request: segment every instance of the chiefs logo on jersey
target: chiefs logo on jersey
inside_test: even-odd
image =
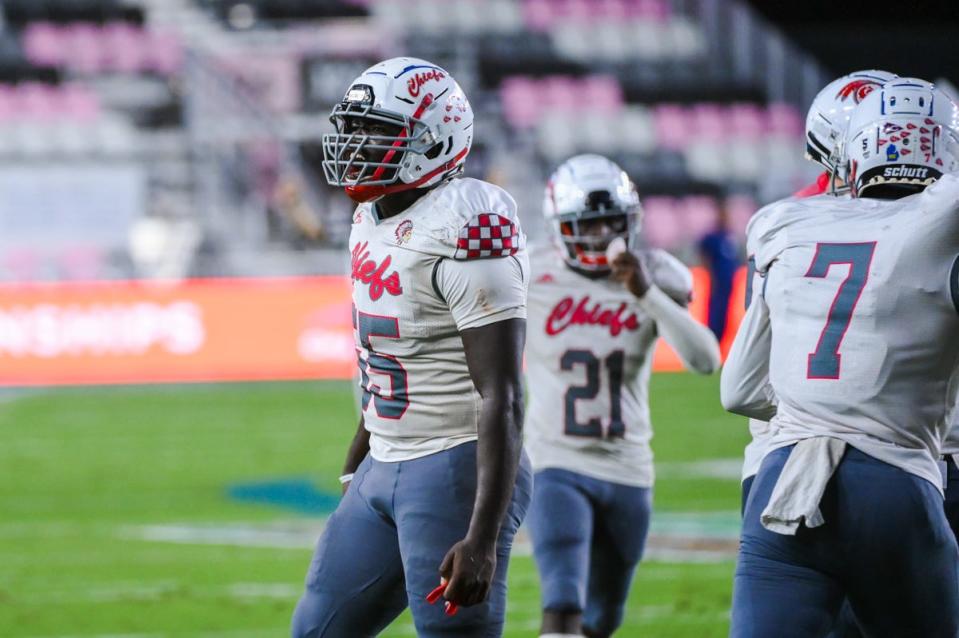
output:
[[[368,285],[369,298],[375,302],[381,297],[384,291],[394,296],[399,296],[403,291],[398,272],[394,271],[388,275],[384,276],[391,263],[391,258],[388,254],[379,264],[375,259],[370,258],[370,253],[368,249],[368,242],[360,242],[354,246],[351,252],[351,276],[354,281],[359,281]]]
[[[590,296],[585,296],[577,302],[571,297],[564,297],[551,311],[546,322],[546,333],[552,336],[559,334],[571,326],[597,326],[607,328],[613,337],[618,336],[623,330],[636,331],[639,327],[639,322],[635,313],[626,314],[628,305],[623,301],[617,308],[604,308],[600,302],[591,303]]]

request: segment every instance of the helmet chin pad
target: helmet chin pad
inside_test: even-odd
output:
[[[575,258],[570,260],[571,264],[577,268],[594,272],[603,272],[611,270],[605,252],[588,251],[579,245],[574,245]]]

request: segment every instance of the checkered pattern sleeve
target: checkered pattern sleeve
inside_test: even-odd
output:
[[[500,214],[489,212],[475,214],[459,231],[454,258],[458,260],[470,260],[509,256],[514,255],[523,247],[525,240],[518,223]]]
[[[440,294],[447,304],[459,330],[478,327],[508,319],[526,317],[527,290],[529,277],[529,265],[526,251],[522,250],[504,259],[480,259],[473,261],[458,261],[443,259],[437,264],[434,279],[436,292]]]

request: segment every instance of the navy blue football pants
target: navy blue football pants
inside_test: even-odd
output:
[[[792,448],[777,449],[767,456],[748,494],[734,588],[731,638],[814,638],[828,635],[846,596],[865,636],[887,638],[921,636],[931,638],[955,638],[959,632],[959,548],[949,526],[938,489],[928,482],[849,447],[830,481],[820,505],[826,523],[814,529],[801,528],[795,536],[778,535],[763,528],[759,519]]]
[[[494,582],[486,602],[459,610],[455,616],[445,616],[443,601],[429,606],[424,597],[439,584],[439,566],[449,549],[466,536],[476,493],[476,442],[470,442],[439,453],[408,461],[385,463],[367,457],[358,468],[344,498],[329,519],[317,545],[306,579],[306,589],[294,612],[291,631],[293,638],[364,638],[377,635],[409,605],[418,636],[429,638],[453,637],[494,638],[503,634],[507,588],[506,575],[513,538],[527,511],[532,492],[532,474],[527,456],[523,456],[512,499],[499,535]]]
[[[945,513],[950,526],[955,536],[959,539],[959,469],[951,457],[947,461],[947,484],[945,492]]]
[[[535,473],[534,494],[527,524],[532,538],[534,555],[540,576],[543,610],[558,612],[582,612],[584,626],[597,635],[609,635],[622,623],[624,608],[635,569],[642,556],[648,531],[651,508],[651,490],[604,481],[561,469],[549,468]]]

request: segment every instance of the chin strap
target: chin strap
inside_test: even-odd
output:
[[[361,184],[345,187],[345,191],[348,197],[358,203],[364,203],[374,201],[386,195],[418,188],[441,173],[449,171],[456,167],[468,153],[469,149],[465,148],[450,160],[411,183],[401,183],[386,185],[365,186]]]

